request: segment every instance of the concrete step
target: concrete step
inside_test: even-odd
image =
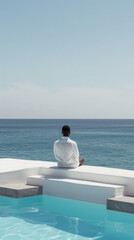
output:
[[[112,198],[108,199],[107,200],[107,209],[117,211],[130,213],[134,213],[134,197],[126,196],[119,196],[117,197]]]
[[[62,178],[46,177],[42,175],[37,175],[35,176],[31,176],[27,178],[27,183],[31,185],[33,184],[34,185],[43,186],[43,194],[46,195],[51,195],[61,197],[69,198],[77,200],[92,202],[97,203],[106,204],[106,202],[108,198],[112,198],[116,196],[123,196],[124,186],[118,185],[108,184],[96,182],[87,181],[83,180],[70,179]]]
[[[0,196],[3,196],[16,198],[20,198],[32,196],[41,195],[42,193],[42,187],[40,186],[33,186],[32,184],[32,186],[22,183],[18,183],[20,184],[12,184],[0,185]]]
[[[34,175],[32,176],[28,176],[27,179],[27,184],[32,185],[39,186],[43,186],[44,180],[48,178],[47,177],[43,175]]]

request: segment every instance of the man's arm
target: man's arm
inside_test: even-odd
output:
[[[79,152],[78,147],[76,142],[74,145],[74,153],[75,159],[79,161]]]
[[[76,142],[75,147],[75,152],[76,160],[77,158],[79,162],[79,166],[81,166],[83,164],[84,160],[83,158],[79,158],[79,152],[78,147]]]
[[[57,161],[58,159],[56,149],[56,144],[55,142],[53,148],[55,158],[56,158]]]

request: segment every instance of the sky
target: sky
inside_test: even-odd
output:
[[[134,119],[134,13],[134,0],[30,0],[0,0],[0,118],[71,118],[104,119],[118,119],[123,118],[130,119]]]

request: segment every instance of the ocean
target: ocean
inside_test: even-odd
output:
[[[123,119],[119,120],[79,119],[10,119],[0,119],[0,158],[13,158],[33,160],[50,161],[56,161],[53,154],[53,142],[61,137],[61,127],[66,124],[70,125],[71,129],[71,134],[70,138],[77,142],[80,154],[85,160],[84,164],[87,165],[102,166],[115,168],[128,169],[134,170],[134,119],[128,120]]]

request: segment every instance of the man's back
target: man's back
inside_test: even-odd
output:
[[[67,167],[74,168],[79,166],[79,153],[78,148],[76,142],[72,141],[69,137],[64,136],[59,140],[57,140],[54,144],[54,153],[55,157],[58,161],[58,166],[61,167]]]

